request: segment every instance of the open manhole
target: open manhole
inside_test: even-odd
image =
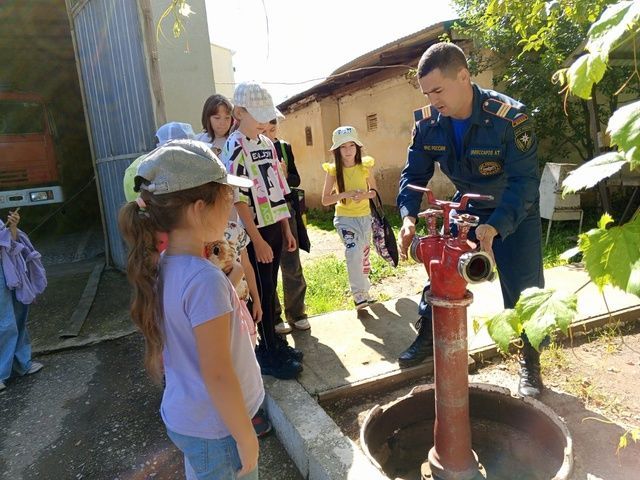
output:
[[[469,402],[471,422],[472,446],[489,480],[563,480],[569,478],[573,465],[572,438],[565,424],[551,409],[535,399],[514,397],[507,388],[484,384],[470,384],[469,389]],[[407,395],[383,407],[377,406],[370,411],[361,428],[361,445],[366,454],[389,479],[417,480],[421,478],[420,468],[433,444],[433,437],[435,414],[435,390],[433,385],[417,386]]]

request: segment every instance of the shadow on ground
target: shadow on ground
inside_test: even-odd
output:
[[[0,431],[7,432],[0,439],[0,479],[89,479],[93,480],[184,479],[182,457],[167,437],[159,413],[162,389],[150,381],[142,367],[143,342],[139,335],[132,336],[82,349],[71,350],[39,357],[46,367],[36,375],[13,380],[0,396]],[[261,441],[260,478],[300,480],[300,476],[275,436],[271,435]]]

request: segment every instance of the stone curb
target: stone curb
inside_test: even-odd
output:
[[[298,382],[278,380],[271,377],[264,377],[266,393],[265,402],[270,420],[280,441],[304,478],[308,480],[382,480],[386,479],[368,459],[357,445],[342,433],[336,424]]]

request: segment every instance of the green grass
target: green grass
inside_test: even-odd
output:
[[[350,292],[345,260],[342,256],[332,254],[325,257],[314,260],[304,266],[304,274],[307,285],[307,289],[305,301],[308,315],[315,315],[337,310],[348,309],[352,307],[352,298]],[[372,270],[369,278],[373,285],[380,283],[386,278],[403,273],[403,267],[394,268],[373,252],[370,257]],[[283,301],[282,284],[281,280],[278,285],[278,294],[282,303]],[[381,295],[380,301],[389,300],[388,295]]]
[[[348,308],[350,304],[349,286],[348,282],[345,262],[334,255],[330,255],[310,262],[304,268],[304,274],[307,285],[305,302],[308,315],[315,315],[327,312]],[[278,283],[278,293],[281,303],[283,302],[282,283]]]
[[[334,231],[335,229],[333,225],[334,212],[333,208],[327,210],[311,208],[307,212],[307,227],[327,231]],[[386,218],[393,228],[396,235],[400,228],[402,223],[398,210],[394,207],[386,206],[384,208]]]
[[[560,259],[559,256],[564,252],[577,245],[578,225],[578,221],[556,221],[552,223],[549,241],[545,247],[544,243],[548,224],[548,220],[542,220],[542,227],[543,257],[543,264],[545,269],[561,265],[566,264],[566,260]],[[583,224],[583,232],[584,230],[584,222]]]
[[[543,256],[544,268],[549,268],[567,263],[558,256],[569,249],[577,246],[578,236],[578,221],[554,221],[552,225],[548,244],[544,246],[548,224],[548,220],[542,219],[542,226]],[[597,221],[599,220],[601,213],[598,208],[594,207],[584,208],[584,215],[581,233],[584,233],[596,227]],[[620,215],[623,207],[613,209]],[[616,199],[616,205],[620,202]]]
[[[307,220],[307,228],[323,230],[324,231],[333,231],[334,229],[333,222],[334,212],[333,208],[329,210],[311,208],[306,212]]]
[[[304,273],[307,284],[307,292],[305,300],[308,315],[314,315],[352,307],[352,298],[350,292],[345,260],[332,254],[328,256],[315,260],[305,266]],[[373,253],[371,257],[372,270],[370,276],[371,283],[376,284],[389,277],[400,273]],[[282,302],[282,288],[280,283],[277,291]],[[380,298],[384,300],[389,298]]]
[[[345,261],[341,251],[334,254],[314,261],[305,266],[304,272],[308,287],[306,301],[308,313],[313,315],[352,307]],[[543,256],[544,268],[549,268],[567,263],[559,258],[560,254],[576,245],[577,237],[577,222],[571,221],[556,221],[552,226],[549,242],[543,249]],[[395,269],[372,251],[371,258],[372,269],[370,279],[373,285],[382,283],[384,279],[394,276],[402,275],[409,263],[404,263]],[[334,209],[310,209],[307,213],[307,228],[331,232],[335,231],[333,224]],[[401,223],[399,213],[395,207],[385,207],[386,216],[393,228],[397,238]],[[587,211],[583,225],[583,230],[591,228],[595,222],[595,214]],[[543,220],[542,225],[543,243],[546,235],[547,221]],[[282,300],[282,290],[280,284],[278,292]],[[419,235],[423,233],[422,228],[418,228]],[[424,222],[420,222],[420,226],[424,226]]]

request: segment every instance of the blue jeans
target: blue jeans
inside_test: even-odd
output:
[[[31,365],[31,347],[30,338],[26,326],[29,306],[23,304],[16,300],[15,293],[7,288],[4,273],[0,264],[0,381],[4,381],[11,376],[12,371],[18,375],[24,375],[29,369]]]
[[[183,435],[167,429],[168,435],[175,445],[183,452],[185,460],[185,471],[187,480],[236,480],[237,472],[242,468],[235,440],[230,436],[219,439],[207,439]],[[242,480],[258,480],[258,467],[246,476],[241,477]]]

